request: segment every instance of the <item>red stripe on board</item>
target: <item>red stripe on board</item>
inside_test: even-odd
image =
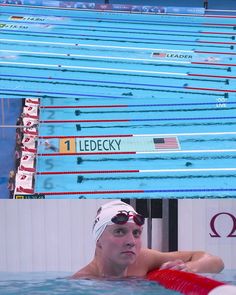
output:
[[[86,191],[68,192],[37,192],[43,195],[69,195],[86,194],[115,194],[122,193],[122,194],[129,193],[144,193],[144,190],[115,190],[111,191]]]
[[[124,107],[128,107],[128,105],[99,105],[85,106],[81,106],[75,105],[77,106],[42,106],[39,108],[46,109],[61,109],[68,108],[66,109],[75,108],[113,108]]]
[[[234,79],[236,78],[236,76],[220,76],[212,75],[198,74],[190,74],[189,72],[188,76],[195,76],[206,77],[219,78]]]
[[[135,154],[138,152],[87,152],[89,153],[83,152],[85,153],[51,153],[37,154],[37,156],[67,156],[84,155],[99,155],[116,154]]]
[[[112,120],[108,119],[106,120],[43,120],[38,122],[41,123],[95,123],[102,122],[106,123],[111,122],[130,122],[130,120],[124,119],[118,119]]]
[[[209,54],[216,54],[231,55],[236,55],[236,53],[228,52],[218,52],[204,51],[194,50],[194,53],[198,53]]]
[[[191,64],[200,64],[209,65],[224,66],[236,66],[236,64],[225,64],[217,63],[203,62],[191,62]]]
[[[19,193],[34,194],[34,189],[26,188],[25,188],[21,186],[17,187],[16,186],[16,191]]]
[[[231,44],[236,44],[236,42],[221,42],[217,41],[219,42],[215,41],[211,41],[201,40],[197,40],[197,42],[208,44],[228,44],[233,45]]]
[[[57,171],[51,172],[38,172],[35,174],[40,175],[59,175],[64,174],[62,175],[69,174],[95,174],[112,173],[137,173],[141,171],[139,170],[95,170],[93,171],[68,171],[62,172],[64,171],[55,172]]]
[[[106,138],[115,137],[113,138],[120,137],[133,137],[133,135],[131,134],[127,134],[123,135],[117,134],[119,135],[98,135],[82,136],[56,136],[58,135],[50,136],[38,136],[39,139],[46,139],[59,138],[57,139],[64,138]]]
[[[189,86],[185,87],[185,89],[198,90],[203,90],[212,91],[227,92],[236,92],[236,90],[226,90],[222,89],[221,91],[221,89],[207,88],[202,88],[188,87]]]

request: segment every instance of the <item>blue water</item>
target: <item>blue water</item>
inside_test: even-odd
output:
[[[120,197],[145,198],[236,197],[235,175],[236,129],[236,79],[235,32],[233,28],[234,18],[228,18],[132,14],[104,12],[64,10],[23,7],[2,7],[1,22],[6,25],[1,28],[1,48],[2,60],[0,65],[2,82],[1,91],[5,97],[40,97],[40,112],[39,135],[42,140],[49,137],[50,143],[56,146],[58,153],[62,153],[60,138],[75,136],[75,150],[73,155],[53,155],[54,151],[45,149],[42,145],[38,147],[37,170],[35,181],[35,193],[45,193],[47,198]],[[107,137],[121,138],[124,143],[120,151],[127,154],[85,154],[80,148],[80,138]],[[171,150],[159,151],[149,147],[154,137],[176,136],[179,143],[179,150]],[[153,52],[170,53],[172,57],[152,57]],[[136,136],[137,141],[128,142],[123,136]],[[176,52],[182,54],[181,58],[175,57]],[[208,64],[203,64],[210,59],[215,61]]]
[[[143,279],[105,280],[87,280],[83,279],[79,280],[71,280],[66,278],[72,274],[68,273],[59,273],[45,272],[43,273],[0,273],[0,293],[5,295],[22,294],[26,295],[31,294],[53,294],[57,295],[62,294],[77,294],[82,295],[86,294],[91,295],[106,294],[117,295],[122,293],[127,294],[144,295],[149,294],[172,295],[181,293],[164,288],[157,283],[148,281]],[[206,276],[232,285],[236,283],[236,275],[235,271],[224,271],[223,273],[217,274],[206,274]]]
[[[9,295],[22,294],[27,295],[36,294],[34,295],[43,294],[53,294],[57,295],[62,294],[74,295],[75,294],[82,295],[86,294],[90,295],[107,294],[114,295],[123,293],[126,294],[133,294],[138,295],[151,294],[170,295],[179,294],[181,293],[168,290],[154,282],[150,282],[142,279],[116,280],[87,280],[83,279],[79,280],[71,280],[60,277],[56,278],[55,275],[38,273],[34,274],[9,274],[1,276],[0,273],[0,294]]]

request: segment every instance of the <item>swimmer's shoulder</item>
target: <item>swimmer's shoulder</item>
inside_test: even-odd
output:
[[[97,277],[89,273],[85,272],[77,271],[79,272],[77,272],[70,277],[70,279],[93,279]]]
[[[99,276],[92,264],[90,264],[86,266],[71,276],[71,279],[93,279],[98,277]]]

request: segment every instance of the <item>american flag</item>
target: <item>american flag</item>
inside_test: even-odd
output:
[[[159,57],[157,58],[161,57],[164,58],[162,57],[166,57],[166,53],[164,53],[154,52],[153,54],[152,52],[152,57]]]
[[[166,138],[153,138],[153,142],[154,142],[155,149],[179,149],[179,145],[178,141],[176,137],[168,137]]]
[[[22,20],[25,18],[21,16],[11,16],[10,19],[13,20]]]

